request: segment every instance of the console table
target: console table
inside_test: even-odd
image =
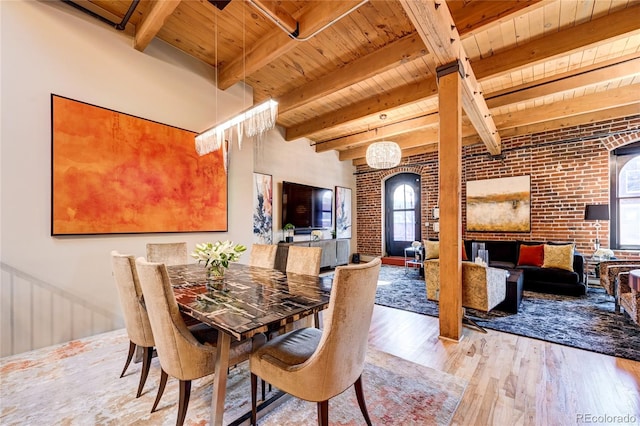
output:
[[[286,266],[289,246],[293,245],[309,247],[322,247],[321,268],[334,268],[340,265],[345,265],[349,263],[350,249],[350,239],[325,239],[327,240],[304,241],[300,241],[288,243],[282,242],[278,243],[278,248],[276,254],[275,269],[282,271],[286,271]]]

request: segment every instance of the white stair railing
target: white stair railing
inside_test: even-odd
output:
[[[123,326],[117,315],[80,297],[30,275],[0,261],[1,270],[0,289],[0,358],[112,330]]]

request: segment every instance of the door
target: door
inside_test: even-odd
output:
[[[402,173],[387,179],[385,186],[385,247],[388,256],[404,256],[404,249],[410,246],[413,241],[421,241],[420,221],[420,175],[412,173]]]

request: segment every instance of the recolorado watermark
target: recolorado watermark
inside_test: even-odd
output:
[[[598,414],[598,415],[587,413],[578,413],[576,416],[576,420],[578,424],[583,423],[611,424],[637,424],[638,420],[637,416],[632,414],[620,415]]]

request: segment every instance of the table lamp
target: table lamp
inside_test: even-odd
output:
[[[599,222],[601,220],[609,220],[609,208],[608,204],[603,204],[599,205],[585,205],[585,214],[584,221],[595,221],[596,234],[596,238],[594,246],[597,251],[600,247],[599,234],[599,230],[601,226]]]

